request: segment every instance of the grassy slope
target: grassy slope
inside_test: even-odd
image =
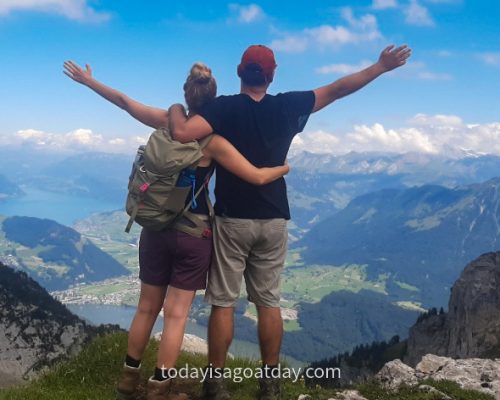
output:
[[[76,357],[57,366],[40,378],[24,386],[0,391],[0,400],[111,400],[115,399],[114,388],[119,374],[126,348],[127,337],[125,333],[118,333],[98,338]],[[369,384],[360,388],[363,394],[370,400],[436,400],[432,395],[417,393],[411,389],[406,389],[397,394],[388,394],[375,385]],[[333,396],[334,392],[317,388],[311,389],[307,388],[300,382],[294,384],[290,380],[285,382],[283,399],[296,399],[301,393],[307,393],[315,400],[325,400]],[[257,386],[256,381],[249,379],[239,383],[230,382],[229,387],[235,399],[242,400],[256,399]],[[493,398],[474,392],[469,392],[461,390],[455,385],[445,382],[437,384],[439,389],[459,400],[489,400]],[[152,341],[148,347],[143,361],[144,381],[154,368],[155,356],[158,342]],[[179,368],[187,364],[191,367],[202,368],[206,363],[206,356],[183,353],[178,363]],[[193,400],[199,400],[201,385],[197,380],[176,383],[177,388],[190,394]],[[240,359],[230,361],[227,367],[234,368],[256,368],[258,364]],[[143,389],[141,399],[145,398]]]

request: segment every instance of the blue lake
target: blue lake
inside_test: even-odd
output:
[[[27,194],[21,198],[2,201],[0,201],[0,215],[9,216],[26,216],[51,219],[65,225],[70,226],[77,220],[85,218],[94,213],[117,210],[124,208],[124,202],[110,202],[94,199],[59,193],[55,193],[26,187],[21,188]]]
[[[69,310],[82,318],[94,324],[117,324],[124,329],[128,330],[135,313],[135,307],[110,305],[82,304],[84,305],[66,305]],[[260,353],[258,345],[249,342],[237,340],[233,340],[230,351],[233,355],[256,360],[260,359]],[[189,320],[186,325],[186,333],[193,334],[204,339],[207,339],[207,327],[199,325]],[[162,331],[163,323],[163,319],[160,315],[153,328],[153,334]]]

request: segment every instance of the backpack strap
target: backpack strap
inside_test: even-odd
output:
[[[138,191],[136,190],[130,191],[135,194],[134,199],[135,203],[133,208],[128,222],[125,229],[125,233],[130,233],[131,228],[134,222],[138,212],[140,204],[144,197],[144,193],[148,190],[150,186],[158,181],[160,179],[155,179],[150,182],[146,182],[140,187]],[[137,164],[137,168],[143,168],[143,167]]]
[[[192,236],[198,237],[211,238],[212,234],[211,227],[206,225],[210,222],[203,219],[198,216],[198,215],[188,211],[183,215],[184,220],[185,218],[195,226],[188,225],[180,220],[174,227],[174,229],[188,234]]]
[[[206,221],[205,221],[195,214],[189,211],[193,203],[193,199],[191,199],[182,212],[176,217],[171,226],[178,230],[189,234],[196,237],[211,237],[212,233],[211,229],[207,227]],[[209,197],[208,190],[208,183],[215,169],[215,164],[212,164],[203,184],[195,194],[194,199],[196,199],[201,193],[203,190],[209,213],[210,226],[213,222],[214,211]],[[190,226],[182,223],[181,220],[184,217],[196,226]]]
[[[126,226],[125,231],[126,233],[130,233],[131,228],[136,218],[139,207],[139,202],[137,201],[133,208],[133,209],[128,222]]]
[[[198,141],[200,149],[203,150],[211,141],[213,137],[213,134],[211,134],[199,140]]]

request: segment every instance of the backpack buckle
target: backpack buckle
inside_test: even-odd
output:
[[[202,237],[207,238],[211,238],[212,236],[212,230],[209,228],[205,228],[203,232],[202,233]]]

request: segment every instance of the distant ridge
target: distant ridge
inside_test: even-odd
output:
[[[17,267],[23,270],[49,290],[56,290],[63,289],[78,283],[98,281],[121,275],[128,275],[129,271],[111,256],[101,250],[90,241],[73,229],[60,224],[52,220],[29,217],[11,217],[4,220],[1,227],[5,240],[1,242],[5,252],[9,252]]]
[[[376,277],[382,274],[390,274],[392,285],[389,292],[398,293],[405,289],[395,284],[401,282],[414,286],[419,290],[406,291],[406,298],[423,303],[427,308],[444,306],[448,300],[450,287],[459,274],[461,267],[478,254],[497,250],[500,246],[500,177],[483,183],[459,187],[452,189],[434,185],[427,185],[406,189],[387,189],[355,198],[347,207],[331,217],[320,222],[307,233],[304,238],[293,246],[305,249],[301,251],[304,262],[310,264],[340,265],[346,263],[366,264],[370,277]]]

